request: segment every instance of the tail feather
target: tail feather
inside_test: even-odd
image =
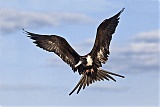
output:
[[[102,71],[104,72],[99,72],[105,76],[102,77],[109,81],[109,79],[106,72]]]
[[[103,77],[105,77],[99,72],[97,72],[98,75],[96,76],[100,78],[100,80],[104,81]]]
[[[100,76],[97,72],[96,82],[98,79],[98,81],[102,80],[100,78]]]
[[[107,71],[106,70],[107,73],[112,75],[117,76],[122,78],[126,78],[124,76],[114,73]]]
[[[97,72],[89,73],[90,74],[86,73],[83,73],[81,78],[78,83],[75,87],[71,92],[69,95],[71,95],[78,87],[77,95],[79,93],[82,87],[83,87],[84,90],[86,86],[88,86],[93,83],[97,81],[104,80],[102,81],[107,80],[109,80],[110,79],[116,82],[116,81],[111,75],[117,76],[123,78],[125,77],[123,76],[118,74],[103,70],[97,70]]]
[[[85,77],[86,77],[85,75],[84,78],[82,80],[80,85],[79,86],[77,93],[78,94],[82,87],[85,81]]]
[[[90,76],[89,78],[86,74],[87,78],[87,86],[89,86]]]
[[[107,77],[106,72],[105,73],[103,72],[99,72],[97,73],[101,75],[98,77],[101,77],[101,80],[107,79],[105,80],[109,80]],[[106,77],[106,78],[105,78],[105,77]],[[103,79],[103,78],[104,78],[104,79]]]
[[[85,76],[85,80],[83,85],[83,89],[85,89],[88,79],[86,74]]]
[[[84,75],[83,75],[78,83],[69,95],[70,95],[77,89],[80,84],[82,84],[82,80],[84,79]]]
[[[111,76],[107,74],[107,77],[111,79],[116,82],[116,80]]]

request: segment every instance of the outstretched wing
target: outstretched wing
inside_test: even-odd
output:
[[[79,93],[82,87],[83,87],[84,90],[86,86],[88,86],[93,83],[97,81],[101,81],[102,79],[102,81],[106,80],[110,81],[108,80],[110,79],[116,82],[116,81],[111,75],[117,76],[123,78],[124,78],[124,76],[114,73],[100,69],[96,72],[91,73],[93,74],[89,74],[83,73],[81,78],[78,83],[75,87],[70,93],[69,95],[71,95],[78,87],[77,95]]]
[[[36,34],[26,31],[23,29],[26,34],[30,36],[27,36],[31,38],[31,39],[36,40],[33,43],[37,44],[35,45],[47,51],[56,53],[62,60],[68,64],[69,64],[72,69],[72,70],[76,71],[75,66],[78,63],[80,55],[79,57],[79,55],[69,44],[65,39],[59,36],[53,35],[44,35]]]
[[[109,50],[110,42],[112,38],[112,34],[114,33],[117,26],[119,22],[119,17],[122,12],[123,12],[124,8],[121,11],[114,16],[108,19],[106,19],[98,26],[97,31],[96,39],[94,45],[94,46],[90,53],[92,56],[96,56],[95,60],[96,59],[98,59],[99,62],[104,63],[108,60],[108,55],[110,54]],[[101,66],[101,64],[98,65]]]

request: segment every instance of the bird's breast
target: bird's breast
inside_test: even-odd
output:
[[[86,60],[87,58],[87,62],[86,66],[92,66],[93,62],[93,60],[90,55],[87,55]]]

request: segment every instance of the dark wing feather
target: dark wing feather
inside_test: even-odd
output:
[[[97,33],[96,38],[93,49],[91,50],[90,54],[93,56],[98,56],[94,59],[97,59],[99,62],[104,63],[108,60],[108,55],[110,54],[109,50],[110,42],[112,38],[112,34],[114,33],[117,26],[119,22],[119,17],[122,12],[123,12],[124,8],[121,11],[114,16],[108,19],[106,19],[101,23],[97,29]],[[96,64],[99,66],[101,66],[101,64]]]
[[[59,36],[54,35],[48,36],[50,35],[41,35],[32,33],[24,30],[27,35],[29,35],[28,37],[32,38],[31,39],[35,40],[34,42],[36,45],[37,46],[47,51],[56,53],[63,61],[70,65],[70,66],[75,72],[75,65],[78,63],[79,59],[80,56],[78,54],[69,44],[65,39]]]

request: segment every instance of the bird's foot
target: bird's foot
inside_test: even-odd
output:
[[[86,74],[91,73],[91,75],[94,71],[92,68],[90,69],[86,69],[86,73],[85,71]]]

